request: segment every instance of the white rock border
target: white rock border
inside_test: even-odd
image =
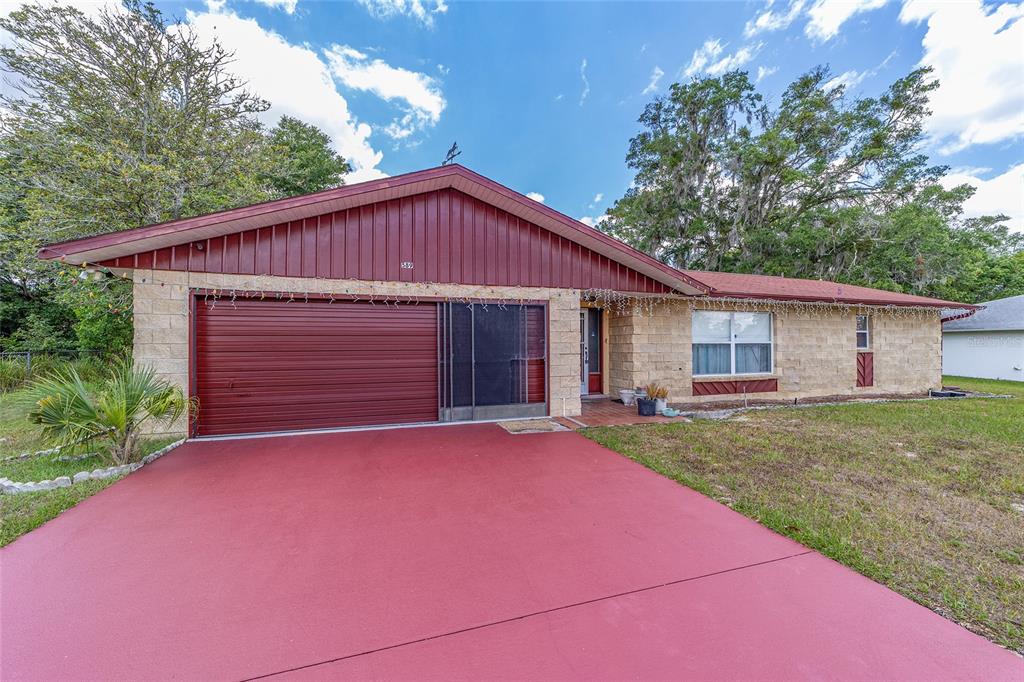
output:
[[[15,455],[7,456],[0,459],[0,462],[20,461],[23,460],[47,455],[56,453],[60,451],[60,447],[57,447],[49,449],[33,452],[27,452]]]
[[[154,461],[184,443],[186,439],[182,438],[144,457],[138,462],[88,471],[79,472],[71,476],[63,476],[50,480],[27,482],[15,482],[0,476],[0,493],[9,495],[49,490],[66,487],[89,480],[100,480],[133,472]]]

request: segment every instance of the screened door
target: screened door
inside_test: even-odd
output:
[[[544,306],[512,304],[470,304],[448,303],[441,306],[440,329],[440,352],[441,420],[452,421],[542,416],[546,415],[546,312]]]

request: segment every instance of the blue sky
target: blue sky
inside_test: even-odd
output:
[[[643,106],[673,82],[736,67],[748,69],[764,96],[775,101],[792,78],[818,64],[828,65],[853,96],[874,95],[922,62],[934,66],[941,81],[925,152],[936,162],[955,168],[951,182],[969,181],[980,189],[968,209],[975,213],[1001,211],[1012,215],[1019,230],[1024,222],[1024,5],[1007,3],[852,0],[789,0],[709,3],[459,2],[452,0],[362,0],[344,3],[303,0],[208,0],[204,2],[157,2],[167,13],[188,22],[203,36],[215,36],[237,55],[236,70],[272,104],[268,122],[285,112],[315,123],[332,135],[338,149],[357,165],[356,180],[395,174],[437,165],[453,140],[464,150],[460,162],[519,191],[538,193],[551,206],[590,223],[624,192],[633,176],[623,161]]]

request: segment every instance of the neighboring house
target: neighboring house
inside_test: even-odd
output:
[[[660,381],[671,390],[670,402],[705,402],[745,396],[776,399],[921,393],[941,385],[940,309],[972,306],[830,282],[674,269],[602,233],[456,164],[302,196],[47,246],[40,257],[107,269],[134,280],[135,356],[201,400],[195,436],[371,425],[580,414],[582,397]]]
[[[984,308],[972,314],[948,321],[943,324],[943,373],[951,375],[984,378],[1024,381],[1024,294],[979,304]]]

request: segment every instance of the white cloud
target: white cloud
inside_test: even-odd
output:
[[[991,167],[979,166],[959,166],[951,168],[948,172],[951,175],[966,175],[978,177],[991,173],[993,169]]]
[[[324,52],[333,75],[344,86],[357,90],[370,92],[389,102],[397,102],[404,111],[403,115],[390,123],[383,131],[395,139],[405,139],[417,131],[437,124],[446,105],[443,95],[436,81],[428,75],[393,66],[378,58],[372,58],[348,46],[334,45]]]
[[[692,76],[704,71],[713,76],[719,76],[729,71],[737,69],[751,61],[760,51],[763,47],[763,42],[744,46],[731,55],[727,54],[723,56],[724,46],[719,39],[709,39],[693,53],[690,63],[683,69],[683,75]]]
[[[759,82],[768,77],[774,74],[778,71],[778,67],[770,67],[758,66],[756,77],[756,82]]]
[[[383,19],[388,19],[398,16],[407,16],[415,19],[424,25],[429,27],[433,26],[435,15],[447,13],[448,6],[444,0],[433,0],[433,2],[420,0],[356,0],[359,4],[363,6],[375,17]]]
[[[580,222],[592,228],[596,228],[608,218],[607,213],[599,216],[583,216],[578,219]]]
[[[809,20],[805,28],[805,34],[813,40],[820,42],[828,41],[836,35],[843,23],[855,15],[879,8],[886,4],[887,0],[817,0],[808,11]]]
[[[717,76],[733,70],[737,69],[753,60],[763,47],[763,43],[758,43],[753,45],[747,45],[738,50],[732,55],[728,55],[716,62],[708,66],[706,70],[709,74]]]
[[[719,39],[709,39],[699,48],[693,54],[690,62],[685,68],[683,72],[685,76],[692,76],[700,72],[723,51],[723,47]]]
[[[545,197],[541,194],[537,192],[528,192],[525,196],[530,199],[540,203],[544,203]]]
[[[265,29],[252,19],[244,19],[229,11],[187,12],[187,19],[198,35],[208,41],[216,37],[226,49],[235,53],[232,71],[247,82],[251,90],[270,101],[272,107],[261,116],[264,121],[271,125],[282,115],[290,115],[315,125],[325,131],[331,138],[335,149],[353,164],[352,181],[368,180],[386,175],[377,168],[383,154],[372,147],[369,140],[372,131],[369,125],[359,122],[349,109],[347,101],[338,91],[327,64],[309,47],[290,43],[278,34]]]
[[[855,70],[848,70],[831,79],[824,84],[824,89],[828,90],[836,87],[843,86],[848,90],[854,87],[863,81],[869,72],[859,72]]]
[[[793,0],[784,12],[776,12],[771,9],[773,2],[769,0],[765,9],[755,17],[747,22],[744,28],[744,36],[748,39],[762,33],[787,29],[800,14],[804,8],[807,0]]]
[[[942,180],[943,187],[949,188],[963,184],[969,184],[977,188],[976,192],[964,205],[965,214],[970,217],[985,215],[1005,214],[1010,217],[1009,226],[1012,231],[1024,231],[1024,163],[1019,163],[1002,174],[987,180],[980,179],[974,173],[981,174],[988,169],[974,169],[968,168],[950,172]]]
[[[932,115],[926,123],[926,129],[940,153],[953,153],[971,145],[992,143],[1019,138],[1024,131],[1024,5],[1003,4],[994,8],[984,6],[979,0],[948,3],[911,1],[904,5],[899,18],[904,23],[927,21],[927,31],[923,41],[924,53],[920,63],[932,66],[941,86],[931,96]]]
[[[267,7],[280,9],[289,14],[293,14],[296,9],[298,0],[254,0],[258,3],[267,6]],[[223,8],[224,0],[220,0],[213,6],[219,9]]]
[[[579,105],[582,107],[590,92],[590,85],[586,74],[587,64],[587,59],[583,58],[581,62],[580,73],[581,79],[583,83],[583,89],[580,96]]]
[[[643,89],[642,94],[647,95],[658,90],[658,86],[660,79],[664,76],[664,72],[660,67],[655,66],[652,71],[648,85]]]
[[[853,89],[867,79],[875,76],[888,65],[893,58],[897,55],[897,51],[893,50],[878,64],[874,67],[863,71],[849,70],[842,73],[826,82],[823,87],[829,89],[842,86],[847,90]]]
[[[564,93],[559,93],[554,97],[554,101],[561,101],[564,97]]]
[[[595,196],[593,200],[593,203],[598,203],[602,201],[604,197],[603,193],[598,192]]]

